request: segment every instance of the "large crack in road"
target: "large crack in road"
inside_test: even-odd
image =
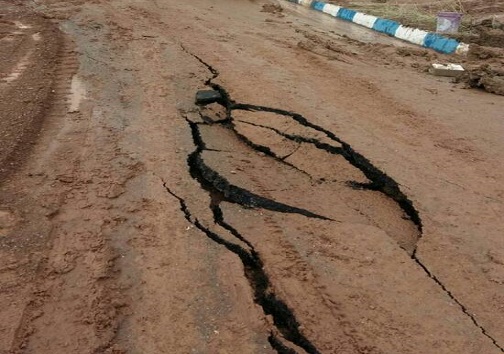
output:
[[[189,155],[188,160],[191,176],[195,179],[199,181],[202,187],[213,194],[218,193],[222,195],[222,199],[228,202],[240,204],[240,205],[253,208],[261,208],[273,211],[285,213],[296,213],[307,217],[325,220],[333,220],[329,218],[304,209],[292,206],[269,199],[251,192],[243,188],[233,185],[229,181],[207,165],[201,155],[206,148],[199,132],[198,123],[188,122],[193,134],[193,141],[196,145],[197,149]]]
[[[200,126],[209,126],[218,125],[232,131],[236,138],[253,150],[311,177],[310,173],[284,160],[298,149],[283,157],[276,154],[267,146],[253,142],[237,130],[233,116],[233,111],[266,112],[289,118],[301,126],[321,133],[339,146],[334,146],[318,139],[296,134],[288,134],[268,125],[236,120],[238,122],[271,130],[280,136],[296,143],[307,143],[330,154],[341,156],[355,168],[362,172],[370,182],[366,183],[348,183],[348,188],[378,191],[395,202],[418,231],[417,236],[410,249],[403,248],[414,262],[436,283],[443,292],[459,306],[461,310],[472,322],[500,351],[504,350],[468,310],[420,259],[417,254],[417,244],[422,235],[422,221],[412,202],[401,190],[398,183],[332,132],[311,122],[300,114],[276,108],[234,102],[223,87],[213,82],[219,75],[218,71],[199,57],[182,46],[182,50],[197,60],[209,70],[212,76],[205,81],[205,85],[217,92],[215,100],[199,104],[201,108],[210,103],[216,103],[222,106],[226,113],[225,119],[213,120],[199,111],[199,115],[203,122],[195,122],[185,118],[190,129],[196,149],[188,156],[187,161],[190,174],[210,196],[211,200],[209,207],[214,215],[214,223],[222,227],[250,248],[248,249],[227,240],[205,226],[192,214],[183,198],[177,195],[164,183],[166,190],[179,201],[181,210],[187,220],[213,241],[221,245],[238,256],[243,264],[245,275],[254,293],[254,301],[261,306],[265,315],[272,315],[274,328],[270,330],[269,341],[273,349],[280,353],[296,353],[296,351],[285,344],[284,339],[309,353],[320,353],[315,345],[300,332],[300,325],[293,312],[274,292],[268,276],[263,267],[263,261],[253,245],[232,226],[225,221],[219,204],[224,201],[237,204],[247,208],[261,208],[277,212],[298,214],[311,218],[315,218],[333,222],[338,221],[305,209],[279,202],[273,199],[263,197],[244,188],[234,185],[207,164],[202,156],[202,151],[217,151],[208,149],[200,133]]]
[[[367,159],[353,149],[350,145],[339,138],[333,133],[321,127],[310,122],[302,115],[292,112],[279,109],[249,104],[235,103],[230,103],[231,110],[243,110],[255,112],[268,112],[291,118],[298,123],[303,126],[325,134],[331,140],[341,145],[341,147],[335,147],[313,138],[307,138],[302,136],[286,134],[276,129],[264,126],[266,128],[270,128],[278,134],[292,141],[309,143],[320,149],[332,154],[340,155],[346,159],[350,164],[362,172],[372,183],[361,186],[366,189],[378,191],[389,197],[398,203],[401,208],[417,227],[420,232],[422,231],[422,223],[417,210],[415,209],[410,199],[401,191],[397,182],[376,167]]]
[[[254,293],[254,300],[263,310],[265,315],[271,315],[273,319],[275,328],[285,339],[304,349],[307,353],[314,354],[320,353],[316,348],[299,330],[300,325],[293,313],[283,301],[279,299],[273,291],[268,277],[264,269],[263,263],[259,255],[250,242],[246,240],[233,228],[222,220],[222,213],[217,205],[212,207],[215,217],[215,222],[226,229],[250,247],[250,251],[246,250],[242,247],[234,243],[228,241],[206,227],[196,218],[190,212],[184,199],[175,194],[164,182],[163,184],[167,191],[179,201],[181,210],[188,221],[213,241],[221,245],[238,256],[242,262],[244,269],[244,273]],[[296,351],[282,343],[275,331],[270,330],[269,341],[273,349],[280,353],[291,353]]]

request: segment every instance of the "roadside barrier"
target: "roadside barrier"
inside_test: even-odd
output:
[[[401,25],[401,24],[395,21],[380,18],[362,13],[336,5],[314,0],[286,0],[301,5],[329,15],[333,17],[352,22],[371,29],[408,42],[446,54],[466,54],[469,50],[469,45],[447,37],[435,33]]]

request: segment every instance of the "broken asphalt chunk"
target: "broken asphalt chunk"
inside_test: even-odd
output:
[[[201,90],[197,92],[196,97],[196,104],[201,105],[205,105],[221,101],[222,97],[221,93],[215,90]]]

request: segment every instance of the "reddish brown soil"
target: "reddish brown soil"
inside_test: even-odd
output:
[[[16,168],[30,150],[47,110],[54,81],[54,75],[61,45],[60,35],[53,25],[40,17],[14,12],[3,15],[0,20],[1,45],[0,56],[0,109],[2,116],[0,123],[0,134],[2,141],[0,148],[0,179],[5,177],[10,170]],[[39,36],[44,41],[38,41]]]
[[[1,132],[0,165],[4,170],[0,184],[0,302],[0,353],[398,353],[502,353],[504,345],[504,266],[503,221],[504,98],[426,73],[430,62],[461,60],[464,65],[487,68],[474,85],[489,90],[502,59],[499,49],[475,48],[467,58],[447,57],[351,26],[292,4],[242,0],[142,1],[107,0],[81,1],[40,0],[35,2],[0,2],[0,78],[10,77],[15,67],[31,53],[15,80],[0,82]],[[195,92],[213,87],[229,96],[206,107],[195,106]],[[20,29],[12,41],[2,41]]]

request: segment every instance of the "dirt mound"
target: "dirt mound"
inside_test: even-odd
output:
[[[470,49],[468,55],[468,59],[473,60],[485,60],[495,58],[504,58],[504,50],[497,48],[482,46],[474,44],[475,45],[470,46]]]
[[[504,31],[500,29],[485,29],[480,31],[480,40],[478,44],[489,46],[504,48]]]
[[[483,65],[467,69],[467,73],[460,78],[459,81],[466,83],[468,87],[475,88],[479,88],[484,90],[488,92],[500,95],[504,95],[504,70],[497,68],[493,67],[487,63]]]
[[[469,32],[462,33],[455,35],[451,35],[455,38],[463,42],[470,44],[474,44],[491,47],[504,48],[504,31],[503,29],[488,27],[485,25],[475,25],[471,27],[471,31]]]
[[[504,70],[502,69],[504,66],[504,49],[477,45],[478,44],[473,44],[470,48],[467,58],[463,64],[467,72],[457,81],[463,82],[469,87],[482,89],[488,92],[500,95],[504,95]]]
[[[271,13],[276,14],[281,13],[283,12],[283,8],[279,5],[277,4],[273,4],[269,3],[263,5],[262,8],[261,12]]]
[[[32,14],[6,13],[0,19],[0,97],[0,111],[2,115],[0,122],[0,135],[2,142],[0,149],[0,178],[4,177],[7,173],[22,163],[24,156],[28,151],[40,128],[45,112],[49,105],[53,80],[53,75],[60,45],[60,33],[49,21]]]

